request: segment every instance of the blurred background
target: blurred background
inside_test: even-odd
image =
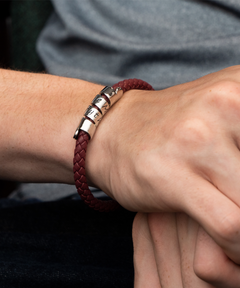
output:
[[[9,68],[11,64],[10,56],[11,54],[11,48],[10,31],[11,27],[10,6],[10,0],[3,1],[1,0],[0,3],[0,68]],[[0,180],[0,198],[4,198],[5,197],[14,190],[17,185],[17,183],[9,181],[6,181]]]
[[[10,29],[11,24],[10,9],[10,0],[3,1],[1,0],[0,3],[0,66],[1,68],[5,68],[10,67],[10,49],[11,51],[10,44]]]

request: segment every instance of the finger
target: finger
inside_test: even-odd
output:
[[[239,175],[240,167],[240,155],[238,147],[236,147],[236,143],[234,143],[230,137],[224,137],[228,139],[223,145],[223,141],[217,145],[214,150],[211,154],[211,161],[203,161],[199,160],[198,165],[198,170],[202,170],[208,177],[211,182],[217,187],[219,191],[225,195],[240,207],[240,179]]]
[[[223,251],[204,230],[203,228],[199,228],[198,237],[196,245],[196,249],[194,259],[194,270],[196,274],[202,279],[209,282],[213,285],[218,288],[238,288],[240,285],[240,267],[231,261],[226,255]]]
[[[186,173],[185,177],[182,177],[181,182],[178,186],[179,190],[176,199],[177,201],[176,206],[197,221],[211,236],[215,240],[217,244],[221,246],[226,254],[236,263],[240,263],[240,208],[231,200],[222,193],[214,186],[200,176],[189,172],[189,174]]]
[[[142,213],[138,213],[135,217],[133,225],[133,235],[134,257],[134,269],[135,273],[134,280],[134,288],[161,288],[158,276],[156,263],[152,244],[149,230],[147,220],[147,214]]]
[[[198,287],[199,288],[213,288],[213,286],[199,278],[195,273],[194,268],[194,259],[196,240],[197,242],[198,230],[199,224],[187,215],[183,213],[176,213],[177,224],[177,228],[179,243],[180,250],[181,268],[181,272],[183,283],[183,287],[186,288]]]
[[[240,207],[240,179],[239,175],[240,167],[240,155],[239,150],[234,143],[233,144],[229,137],[229,143],[225,143],[225,149],[221,148],[221,156],[218,149],[215,150],[211,158],[215,165],[210,164],[208,165],[205,164],[204,170],[205,170],[210,180],[217,188],[223,194],[239,207]],[[220,233],[223,241],[221,241],[223,249],[231,259],[240,265],[239,258],[239,253],[240,245],[239,243],[240,233],[239,212],[235,209],[231,211],[227,212],[224,207],[220,206],[219,213],[219,219],[221,222],[222,230]]]
[[[152,241],[154,249],[155,257],[157,265],[160,282],[163,288],[172,288],[182,288],[182,281],[180,265],[180,258],[178,241],[177,237],[176,222],[174,213],[152,213],[148,215],[149,229],[152,237]]]

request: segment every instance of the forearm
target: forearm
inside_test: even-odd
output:
[[[0,153],[1,164],[0,167],[0,178],[22,181],[45,182],[56,182],[73,183],[72,162],[75,141],[72,137],[75,130],[86,108],[93,98],[102,88],[102,86],[80,80],[42,74],[37,74],[20,72],[5,70],[0,70],[0,122],[1,130]]]

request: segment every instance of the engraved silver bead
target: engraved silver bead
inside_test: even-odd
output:
[[[115,103],[122,97],[123,93],[122,89],[119,87],[117,87],[115,91],[112,87],[107,86],[99,93],[103,95],[104,95],[108,98],[110,102],[110,106],[111,106]]]
[[[77,139],[80,132],[80,130],[82,130],[89,134],[90,138],[92,138],[96,130],[97,125],[98,125],[102,118],[113,104],[117,102],[122,96],[123,95],[123,91],[120,86],[115,89],[111,88],[113,87],[106,86],[93,100],[91,104],[87,109],[73,137]],[[104,95],[109,99],[110,105],[108,102],[102,95]],[[94,123],[87,119],[84,117],[87,117],[93,121]],[[97,108],[93,107],[96,106]]]
[[[94,122],[96,126],[98,125],[102,118],[102,114],[103,113],[99,112],[99,110],[94,107],[90,105],[87,109],[84,115],[85,116],[89,118]]]
[[[105,115],[108,110],[110,107],[110,106],[106,99],[100,95],[98,95],[93,99],[92,104],[93,105],[94,105],[99,108],[103,115]]]

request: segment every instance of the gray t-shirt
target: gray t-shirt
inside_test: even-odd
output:
[[[40,56],[48,72],[54,74],[82,79],[106,85],[111,85],[125,78],[138,78],[148,81],[156,89],[163,88],[195,79],[211,72],[240,63],[240,0],[211,0],[207,1],[195,0],[84,0],[52,0],[55,10],[40,36],[37,47]]]

